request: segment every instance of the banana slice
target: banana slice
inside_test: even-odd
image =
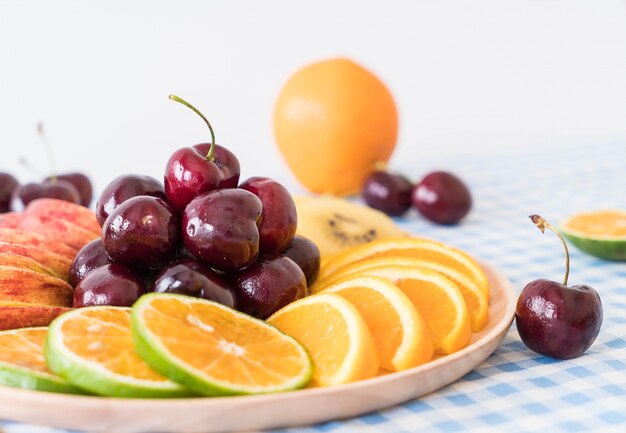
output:
[[[346,248],[381,239],[397,238],[406,236],[387,215],[374,209],[338,198],[325,196],[317,197],[309,197],[297,196],[293,198],[296,204],[298,220],[297,234],[310,239],[318,246],[323,260],[328,257]]]

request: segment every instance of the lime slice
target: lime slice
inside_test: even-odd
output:
[[[72,385],[62,378],[51,373],[47,367],[44,356],[44,345],[48,327],[38,327],[4,331],[0,331],[0,384],[12,387],[34,390],[75,394],[85,394],[83,390]]]
[[[267,393],[297,389],[307,384],[312,376],[312,362],[309,355],[300,343],[264,322],[214,302],[180,295],[154,293],[145,295],[133,306],[132,327],[138,353],[159,373],[203,395],[235,395]]]
[[[164,378],[151,369],[135,352],[130,324],[130,308],[104,306],[77,309],[59,316],[50,325],[45,346],[45,357],[50,370],[72,383],[93,393],[104,396],[162,398],[187,396],[191,394],[188,390]]]
[[[626,260],[626,211],[614,210],[592,212],[575,214],[561,223],[560,228],[562,232],[572,244],[581,250],[589,254],[600,258],[612,260]]]

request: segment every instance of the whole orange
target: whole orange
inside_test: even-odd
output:
[[[382,162],[387,162],[393,151],[397,140],[398,120],[396,105],[390,92],[380,79],[361,66],[347,59],[339,58],[311,64],[299,70],[289,79],[280,93],[274,112],[274,130],[277,143],[292,172],[303,185],[313,192],[340,195],[346,195],[359,191],[366,177]]]

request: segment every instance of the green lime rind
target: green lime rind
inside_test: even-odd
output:
[[[311,379],[313,371],[313,365],[311,357],[303,346],[293,338],[284,334],[274,327],[265,322],[211,301],[173,294],[152,293],[143,296],[134,304],[132,314],[132,328],[137,352],[153,369],[162,375],[202,395],[211,396],[224,396],[262,394],[294,390],[304,387]],[[179,358],[163,345],[158,337],[146,325],[143,318],[143,313],[150,305],[151,299],[158,298],[176,298],[188,301],[207,303],[217,307],[243,319],[252,321],[261,326],[272,330],[296,346],[305,360],[306,366],[300,375],[291,378],[278,386],[269,387],[240,385],[221,381],[194,367]]]
[[[11,387],[32,390],[70,394],[87,394],[86,391],[73,385],[62,378],[58,376],[44,372],[4,362],[0,362],[0,384]]]
[[[579,233],[573,232],[561,226],[560,230],[570,243],[582,251],[593,256],[609,260],[622,261],[626,260],[626,238],[593,236],[590,236]]]
[[[82,358],[67,348],[63,342],[63,335],[61,329],[63,323],[75,315],[80,315],[86,308],[71,311],[56,318],[50,325],[44,349],[44,353],[49,369],[69,382],[94,394],[103,396],[129,398],[172,398],[193,396],[192,392],[171,381],[159,382],[137,379],[111,372],[99,364]],[[115,308],[108,306],[104,307],[86,307],[90,309]]]

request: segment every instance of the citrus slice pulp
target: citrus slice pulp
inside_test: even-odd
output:
[[[469,342],[471,334],[471,326],[466,304],[459,288],[450,280],[440,273],[428,269],[394,265],[385,265],[385,266],[365,268],[352,275],[369,276],[375,276],[387,279],[392,282],[406,294],[426,323],[434,342],[435,354],[450,354],[459,350],[466,346]]]
[[[309,382],[312,372],[312,362],[306,350],[293,338],[262,321],[214,302],[180,295],[155,293],[142,296],[133,307],[132,325],[137,351],[155,370],[202,395],[234,395],[268,393],[296,389],[304,386]]]
[[[47,326],[9,330],[0,332],[0,383],[8,386],[26,389],[63,393],[80,394],[86,393],[82,390],[74,386],[59,376],[52,374],[47,367],[44,356],[44,344],[48,330]]]
[[[50,370],[74,384],[95,394],[107,396],[159,398],[189,396],[190,392],[179,385],[164,378],[151,369],[135,352],[131,330],[131,308],[101,306],[76,309],[57,317],[50,325],[45,346],[45,357]]]
[[[366,276],[357,276],[347,278],[326,288],[324,293],[332,293],[340,295],[354,305],[365,321],[375,341],[381,368],[391,371],[398,371],[413,367],[429,361],[433,355],[433,342],[428,328],[411,301],[399,288],[389,281],[380,277]]]
[[[366,323],[357,310],[351,303],[339,295],[330,293],[311,296],[294,302],[284,307],[269,318],[268,322],[287,334],[293,336],[305,346],[311,355],[314,365],[313,384],[320,386],[338,385],[373,377],[378,373],[379,367],[378,357],[375,343]]]
[[[475,261],[467,254],[455,248],[433,240],[413,237],[404,237],[395,239],[382,239],[347,249],[334,256],[321,268],[318,280],[323,280],[339,270],[343,267],[364,260],[380,257],[402,257],[420,259],[440,264],[450,268],[466,276],[472,281],[488,296],[488,283],[485,273]]]
[[[407,257],[397,257],[383,256],[360,261],[343,267],[327,278],[314,284],[313,290],[319,290],[346,276],[359,274],[368,269],[390,266],[401,266],[413,268],[428,269],[435,271],[443,275],[457,285],[462,294],[466,304],[473,332],[478,332],[483,329],[488,324],[489,306],[489,298],[470,278],[458,271],[445,265],[435,262]]]
[[[561,231],[571,243],[581,250],[587,253],[600,258],[612,260],[626,260],[626,211],[616,210],[599,211],[575,214],[560,224]]]

